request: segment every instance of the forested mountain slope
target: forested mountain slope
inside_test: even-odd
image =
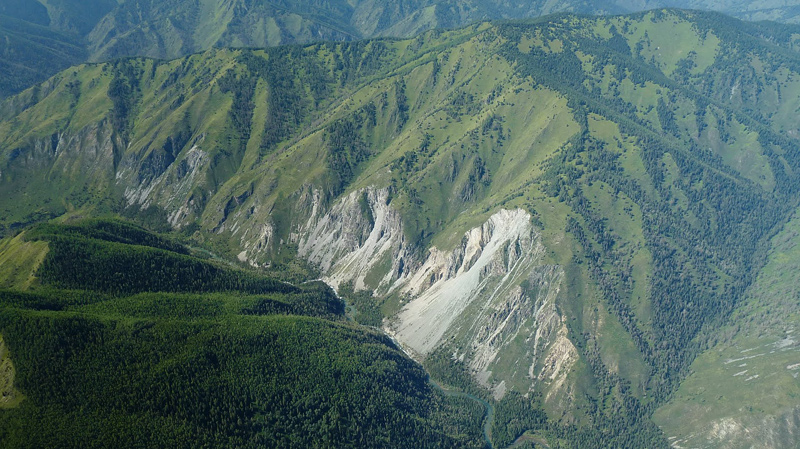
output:
[[[0,97],[5,98],[11,94],[19,92],[45,80],[54,74],[71,66],[85,61],[88,54],[82,40],[70,35],[51,30],[46,27],[9,17],[0,15]]]
[[[796,111],[800,104],[800,57],[795,50],[800,28],[774,24],[749,24],[714,13],[663,10],[604,19],[561,15],[533,21],[477,25],[457,30],[428,32],[413,39],[386,39],[253,50],[214,50],[167,62],[136,58],[75,67],[3,103],[0,113],[0,211],[8,234],[37,221],[66,214],[119,213],[185,233],[199,243],[258,267],[274,267],[298,257],[318,267],[326,281],[352,296],[356,319],[381,326],[437,377],[456,387],[488,392],[498,404],[543,408],[577,447],[659,447],[668,443],[649,417],[670,400],[695,361],[742,302],[768,252],[770,238],[798,206],[800,158]],[[516,438],[527,426],[521,423],[506,432]]]
[[[195,1],[177,0],[5,0],[0,8],[0,65],[5,81],[0,86],[0,97],[11,95],[45,79],[70,65],[85,61],[104,61],[119,57],[144,56],[159,58],[175,58],[217,47],[259,47],[311,42],[323,40],[346,41],[379,36],[409,37],[432,28],[452,28],[483,20],[531,18],[559,12],[590,14],[619,14],[664,7],[716,10],[746,19],[797,22],[800,5],[795,1],[744,2],[732,0],[651,0],[639,1],[617,0],[590,1],[578,0],[534,0],[522,2],[474,0],[403,0],[394,2],[325,0],[306,0],[302,1],[210,0]]]
[[[725,1],[715,0],[677,0],[667,5],[674,7],[719,11],[746,20],[756,21],[763,20],[770,20],[788,23],[800,23],[800,3],[795,1],[769,0],[755,2],[740,0]],[[667,6],[661,4],[657,5],[652,1],[649,7]]]
[[[800,260],[800,222],[796,215],[773,239],[767,263],[748,290],[742,304],[729,321],[714,337],[709,348],[692,363],[690,375],[682,384],[671,401],[656,413],[656,420],[679,446],[686,447],[743,448],[795,447],[800,418],[798,370],[800,363],[797,329],[800,318],[800,288],[797,283]]]
[[[321,282],[295,286],[196,256],[186,247],[121,221],[85,220],[67,225],[39,225],[0,247],[3,266],[27,267],[36,280],[24,290],[0,290],[0,439],[5,447],[193,447],[382,447],[485,447],[479,428],[485,410],[473,401],[446,397],[428,383],[426,373],[380,333],[346,322],[343,303]],[[20,263],[20,247],[36,246],[43,255],[37,267]]]

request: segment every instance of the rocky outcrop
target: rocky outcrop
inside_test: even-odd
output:
[[[6,159],[9,169],[6,173],[30,173],[34,176],[48,175],[51,179],[88,180],[108,179],[112,174],[115,166],[115,134],[110,124],[105,120],[73,132],[61,132],[33,141],[30,145],[10,151]]]
[[[490,218],[483,226],[468,231],[462,239],[460,245],[451,251],[443,251],[433,247],[426,262],[408,280],[400,291],[414,298],[404,307],[391,327],[398,339],[418,353],[425,354],[433,350],[456,319],[475,301],[479,299],[484,303],[476,305],[482,313],[491,306],[498,297],[503,296],[509,304],[514,301],[513,287],[520,282],[532,267],[532,263],[540,259],[544,250],[530,224],[530,216],[522,210],[501,210]]]
[[[142,158],[130,154],[122,163],[116,175],[117,184],[124,188],[124,197],[129,205],[136,205],[143,209],[156,204],[168,212],[168,220],[171,226],[178,228],[187,223],[192,214],[199,212],[199,205],[194,204],[191,191],[201,183],[209,162],[209,154],[201,148],[205,136],[199,135],[189,149],[175,156],[159,150],[152,151]]]
[[[800,407],[795,407],[777,415],[767,415],[758,417],[742,415],[735,417],[726,417],[715,420],[697,432],[683,438],[671,438],[672,447],[679,449],[698,449],[702,448],[725,449],[768,449],[796,447],[800,431]]]
[[[566,336],[566,326],[556,307],[556,301],[564,275],[561,267],[544,264],[545,248],[529,214],[521,209],[497,211],[482,225],[467,231],[454,249],[430,248],[423,259],[416,255],[421,252],[406,242],[401,214],[391,206],[389,190],[369,188],[349,194],[323,214],[317,200],[314,205],[311,217],[298,231],[299,255],[320,267],[327,282],[335,287],[351,280],[356,289],[374,288],[376,295],[391,295],[399,299],[401,306],[399,312],[385,321],[384,329],[413,356],[422,358],[446,342],[455,350],[454,356],[466,362],[479,382],[493,390],[499,399],[509,387],[526,392],[538,381],[559,385],[579,355]]]
[[[389,189],[367,189],[351,193],[325,214],[321,214],[319,196],[315,197],[311,217],[298,233],[299,248],[298,255],[321,267],[327,282],[336,289],[344,281],[353,281],[356,289],[366,289],[366,277],[378,270],[378,281],[369,286],[379,292],[388,292],[394,288],[398,280],[407,278],[406,265],[411,263],[411,248],[406,244],[400,214],[390,206]]]

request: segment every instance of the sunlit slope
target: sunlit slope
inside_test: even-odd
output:
[[[773,240],[767,262],[746,294],[746,299],[732,317],[729,324],[720,330],[711,347],[700,355],[691,366],[691,373],[670,401],[655,414],[656,420],[675,443],[683,447],[745,448],[754,447],[792,447],[796,441],[800,387],[798,376],[800,361],[797,332],[800,304],[798,300],[798,235],[800,224],[795,216]]]
[[[407,37],[435,28],[451,28],[464,26],[479,20],[531,18],[562,11],[589,13],[621,13],[633,10],[614,1],[590,2],[577,0],[537,1],[522,3],[506,1],[488,2],[481,0],[457,1],[405,0],[393,2],[322,0],[251,2],[243,0],[226,1],[208,0],[193,2],[174,0],[155,2],[136,0],[125,0],[107,10],[101,6],[106,15],[96,19],[93,29],[85,35],[92,60],[103,60],[123,56],[142,56],[173,58],[216,47],[258,47],[315,42],[323,40],[347,41],[380,36]],[[70,9],[51,5],[51,10]]]
[[[789,2],[778,0],[768,0],[756,2],[737,0],[679,0],[672,2],[669,6],[684,8],[699,9],[705,9],[719,11],[745,20],[756,21],[770,20],[787,23],[798,23],[800,20],[800,8],[793,2]]]
[[[45,244],[49,250],[36,270],[37,282],[20,289],[0,290],[0,434],[4,447],[224,447],[308,447],[322,442],[340,447],[484,447],[478,426],[485,411],[468,400],[446,398],[428,383],[426,373],[379,332],[345,322],[344,305],[327,286],[317,281],[294,286],[268,277],[208,259],[178,243],[119,220],[82,220],[65,224],[43,224],[18,235],[25,242]],[[16,263],[5,257],[3,267]],[[5,256],[9,248],[3,244],[0,253]]]
[[[734,0],[653,0],[634,2],[619,0],[590,1],[580,0],[540,0],[525,2],[473,0],[405,0],[386,3],[367,0],[319,0],[254,2],[246,0],[206,0],[198,1],[168,0],[156,2],[148,0],[7,0],[0,8],[0,31],[6,39],[0,48],[4,82],[0,87],[0,97],[9,96],[45,79],[68,65],[88,61],[106,61],[114,58],[138,56],[161,58],[175,58],[219,47],[259,47],[316,42],[325,40],[346,41],[383,36],[409,37],[431,29],[458,28],[481,20],[526,19],[561,12],[595,15],[620,14],[665,7],[712,10],[749,20],[771,20],[788,23],[798,22],[798,5],[779,1],[746,2]]]
[[[0,209],[8,230],[51,216],[117,211],[179,230],[243,262],[263,266],[298,256],[318,266],[327,282],[375,292],[375,311],[387,319],[383,327],[420,358],[459,364],[499,401],[510,392],[529,393],[561,422],[586,424],[582,442],[655,445],[660,436],[647,417],[673,392],[706,342],[733,312],[758,267],[770,233],[796,207],[800,159],[794,110],[800,101],[798,56],[793,52],[795,27],[745,24],[719,15],[668,10],[602,19],[561,16],[523,23],[485,24],[403,40],[382,40],[256,50],[215,50],[168,62],[137,59],[77,67],[4,103],[0,123]]]

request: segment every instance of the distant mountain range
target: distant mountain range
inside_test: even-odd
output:
[[[134,58],[77,65],[1,103],[0,119],[0,229],[10,239],[37,222],[109,214],[124,215],[257,269],[277,270],[306,263],[348,300],[354,321],[384,329],[436,379],[498,407],[491,438],[496,447],[506,447],[526,431],[564,447],[668,447],[670,441],[689,441],[692,447],[743,447],[773,437],[773,447],[791,447],[798,411],[797,343],[792,326],[797,313],[796,213],[800,204],[800,27],[770,22],[750,23],[709,11],[656,10],[609,18],[561,14],[531,20],[476,24],[451,30],[432,30],[408,39],[376,39],[254,49],[213,49],[168,61]],[[38,272],[7,268],[4,285],[20,289],[18,273]],[[32,255],[18,265],[43,263]],[[187,13],[184,19],[202,23],[199,16]]]
[[[408,37],[429,29],[459,27],[475,21],[530,18],[560,12],[587,14],[620,14],[662,7],[671,7],[714,10],[750,20],[773,20],[791,23],[800,21],[800,2],[774,0],[761,2],[680,0],[676,1],[622,0],[585,1],[581,0],[488,1],[484,0],[401,0],[393,2],[370,0],[343,1],[339,0],[267,1],[243,0],[85,0],[5,0],[0,9],[0,97],[11,95],[45,79],[68,66],[87,61],[105,61],[119,57],[142,56],[171,59],[217,47],[261,47],[322,41],[345,41],[382,36]]]

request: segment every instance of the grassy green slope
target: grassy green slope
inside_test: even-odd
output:
[[[787,2],[771,0],[756,2],[752,2],[737,0],[728,1],[712,0],[681,0],[672,3],[670,6],[695,9],[705,9],[719,11],[745,20],[756,21],[763,21],[768,20],[789,23],[798,23],[800,20],[800,8],[791,2]]]
[[[55,73],[83,61],[88,55],[80,40],[70,35],[51,30],[44,26],[0,14],[0,98],[4,98],[44,81]]]
[[[380,36],[408,37],[435,28],[449,28],[462,26],[478,20],[533,17],[560,11],[591,13],[628,11],[612,2],[559,1],[522,4],[512,2],[454,1],[407,0],[390,3],[363,1],[344,2],[339,0],[276,1],[257,3],[242,1],[224,2],[209,0],[199,2],[126,0],[102,19],[88,36],[93,59],[98,60],[121,56],[177,57],[216,46],[257,47],[325,40],[349,40]]]
[[[384,3],[371,1],[309,0],[298,2],[275,1],[263,2],[205,0],[194,2],[175,0],[156,2],[148,0],[9,0],[0,7],[1,24],[6,40],[8,62],[4,61],[6,83],[0,91],[0,97],[6,97],[39,82],[69,65],[87,60],[103,61],[119,57],[142,56],[173,58],[216,47],[259,47],[327,40],[350,40],[380,36],[412,36],[429,29],[459,27],[478,20],[530,18],[563,11],[591,14],[632,12],[636,10],[668,6],[719,10],[756,19],[790,20],[797,15],[790,7],[755,10],[734,2],[710,2],[703,4],[688,2],[658,1],[635,4],[623,1],[588,2],[580,0],[538,1],[522,4],[514,2],[404,0],[400,2]]]
[[[445,397],[431,387],[423,370],[399,351],[385,336],[345,322],[342,303],[320,282],[295,287],[187,255],[188,249],[122,221],[93,220],[67,225],[46,225],[21,234],[28,241],[46,241],[51,248],[37,272],[40,280],[28,291],[0,290],[0,357],[3,393],[0,432],[4,447],[307,447],[320,444],[349,447],[483,447],[479,426],[485,410],[471,401]],[[152,282],[145,288],[127,288],[110,293],[100,285],[82,282],[86,273],[99,278],[114,275],[121,264],[127,266],[123,274]],[[215,266],[220,274],[202,279],[238,278],[249,282],[196,285],[197,276],[180,268],[190,263],[195,266]],[[87,255],[101,258],[105,261],[77,259],[58,250],[64,246],[80,246]],[[149,266],[134,261],[146,261],[162,271],[157,277]],[[167,280],[167,284],[152,284],[156,279]],[[56,289],[68,283],[72,290]],[[123,281],[116,286],[134,286]]]
[[[87,60],[103,61],[118,57],[145,56],[160,58],[174,58],[217,47],[259,47],[327,40],[350,40],[381,36],[409,37],[430,29],[459,27],[479,20],[532,18],[563,11],[588,14],[615,14],[662,7],[674,7],[715,10],[752,20],[797,21],[798,7],[774,2],[761,2],[756,5],[734,1],[652,1],[633,3],[621,0],[594,1],[568,0],[526,2],[470,0],[466,1],[405,0],[400,2],[384,3],[371,1],[309,0],[298,2],[277,1],[263,2],[206,0],[193,2],[174,0],[157,2],[148,0],[12,0],[0,8],[4,21],[0,28],[18,28],[13,42],[8,65],[6,85],[0,95],[4,97],[26,88],[65,67],[64,63],[75,63]],[[51,65],[54,60],[61,61],[61,65]]]
[[[233,257],[245,248],[256,264],[294,253],[287,243],[317,206],[326,207],[345,194],[368,186],[391,188],[393,206],[402,216],[407,241],[422,253],[430,245],[451,248],[464,231],[479,224],[500,207],[527,209],[536,219],[548,251],[547,262],[565,267],[566,283],[558,301],[581,361],[569,375],[569,388],[548,403],[551,414],[611,433],[585,434],[584,444],[614,441],[623,446],[655,435],[646,418],[676,387],[707,340],[735,308],[758,263],[772,228],[783,221],[797,202],[798,144],[792,119],[798,58],[790,49],[795,28],[775,25],[749,27],[714,14],[657,10],[646,14],[599,19],[560,16],[531,22],[476,26],[448,32],[431,32],[414,39],[286,47],[262,51],[217,50],[166,63],[139,59],[80,67],[3,104],[0,141],[3,149],[0,207],[10,228],[48,215],[122,209],[164,218]],[[763,66],[773,67],[774,76],[759,75]]]
[[[799,316],[797,275],[798,271],[800,223],[795,216],[773,240],[767,262],[748,291],[741,307],[735,312],[728,325],[722,328],[710,348],[697,358],[691,366],[691,373],[678,390],[673,398],[656,413],[655,419],[675,442],[683,447],[741,448],[768,445],[772,447],[791,447],[795,438],[800,386],[797,374],[799,362],[796,332]]]

